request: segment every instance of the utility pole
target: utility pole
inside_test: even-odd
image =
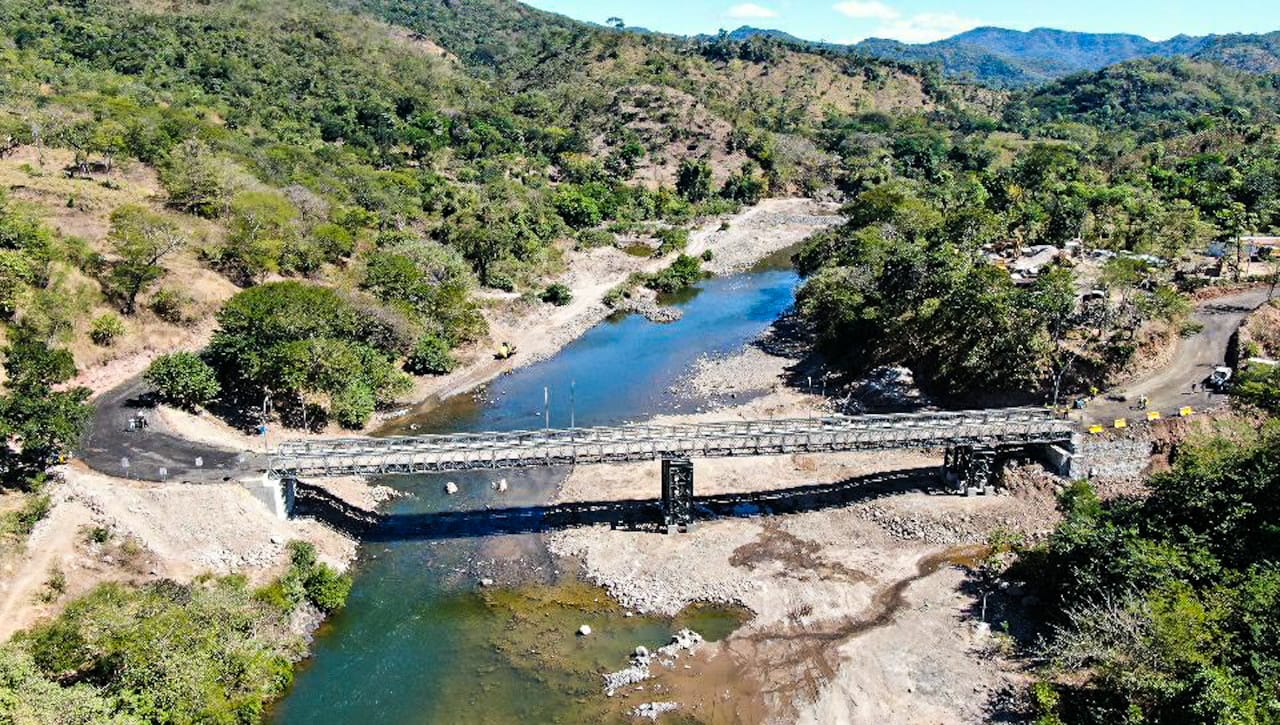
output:
[[[549,387],[544,385],[544,429],[549,430]]]
[[[571,410],[570,429],[574,429],[576,426],[576,380],[571,380],[570,390],[571,388]]]

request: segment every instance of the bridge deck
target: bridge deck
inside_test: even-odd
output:
[[[655,460],[674,457],[727,457],[795,453],[970,446],[1003,446],[1057,443],[1071,440],[1071,425],[1042,409],[1008,409],[721,422],[678,425],[640,425],[441,435],[286,441],[271,455],[270,470],[274,475],[306,478],[362,474],[367,475],[401,474]]]

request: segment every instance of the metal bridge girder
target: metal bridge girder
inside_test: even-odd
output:
[[[523,467],[656,460],[667,458],[751,456],[800,452],[858,451],[909,448],[997,447],[1070,442],[1072,434],[1069,424],[1046,411],[1035,409],[994,410],[721,422],[680,425],[652,425],[385,438],[359,438],[289,441],[281,444],[269,461],[272,474],[318,476],[472,470],[492,470]]]

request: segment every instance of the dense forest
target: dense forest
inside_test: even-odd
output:
[[[920,79],[903,69],[762,47],[726,59],[724,50],[591,28],[510,3],[372,3],[352,8],[321,3],[176,3],[162,12],[111,0],[83,3],[8,2],[0,12],[4,55],[0,133],[5,149],[65,150],[73,154],[65,170],[27,163],[21,169],[33,180],[60,173],[83,181],[81,196],[69,192],[67,207],[92,209],[102,174],[126,163],[156,168],[165,203],[124,205],[112,212],[106,238],[85,239],[32,228],[33,240],[14,238],[3,274],[10,325],[56,345],[86,338],[106,347],[152,323],[189,324],[191,300],[164,281],[173,263],[186,257],[244,289],[285,276],[305,284],[271,288],[302,300],[316,283],[335,288],[361,332],[324,335],[354,374],[334,376],[285,362],[314,331],[293,330],[244,354],[272,356],[271,365],[229,360],[222,336],[206,357],[222,382],[214,393],[190,400],[186,376],[209,376],[204,367],[165,360],[153,379],[170,383],[161,394],[199,404],[218,394],[238,399],[270,389],[283,416],[320,425],[328,418],[357,428],[407,386],[397,364],[421,373],[448,369],[451,349],[485,334],[472,292],[478,287],[538,294],[546,276],[560,268],[565,239],[586,247],[610,244],[621,234],[671,236],[699,215],[730,210],[764,195],[822,190],[835,172],[808,137],[828,105],[928,107],[936,102]],[[781,62],[790,72],[767,72]]]
[[[1016,567],[1037,586],[1050,627],[1045,640],[1034,648],[1044,667],[1032,694],[1040,723],[1269,723],[1280,719],[1280,530],[1276,505],[1280,476],[1280,440],[1273,420],[1259,431],[1230,431],[1180,447],[1174,469],[1150,478],[1148,497],[1123,497],[1102,503],[1087,483],[1078,482],[1061,498],[1065,517],[1046,545],[1025,552]]]
[[[821,134],[826,147],[845,160],[841,186],[850,196],[844,226],[816,237],[797,259],[809,279],[800,294],[799,309],[831,356],[857,374],[879,364],[905,364],[944,399],[969,400],[977,392],[1031,393],[1034,401],[1103,384],[1111,373],[1126,366],[1138,349],[1133,332],[1152,319],[1179,326],[1188,309],[1181,295],[1199,283],[1178,274],[1181,261],[1202,253],[1209,243],[1280,227],[1280,128],[1277,123],[1278,80],[1185,60],[1156,59],[1134,62],[1075,77],[1009,99],[999,119],[960,114],[915,117],[871,113],[830,120]],[[1021,285],[991,261],[991,253],[1047,245],[1062,249],[1073,243],[1114,254],[1088,287],[1115,292],[1097,303],[1078,304],[1083,281],[1072,263],[1060,263]]]
[[[29,505],[0,519],[0,536],[25,536],[49,505],[42,480],[74,445],[89,413],[87,388],[73,387],[77,355],[210,324],[207,346],[160,355],[144,375],[159,396],[181,407],[260,407],[267,396],[285,426],[361,428],[411,389],[414,377],[450,372],[459,350],[486,336],[485,300],[508,293],[530,305],[565,304],[569,289],[548,283],[572,251],[649,237],[667,269],[642,281],[667,292],[699,279],[698,260],[682,251],[694,221],[783,194],[842,200],[845,224],[813,237],[794,258],[804,278],[798,316],[828,360],[852,379],[880,365],[906,365],[941,403],[1052,402],[1106,381],[1140,354],[1139,329],[1192,333],[1187,294],[1206,281],[1186,266],[1210,244],[1280,229],[1280,76],[1239,70],[1266,47],[1222,44],[1201,59],[1138,59],[1016,92],[948,83],[938,69],[763,36],[675,38],[586,25],[503,0],[336,0],[137,3],[124,0],[10,1],[0,6],[0,156],[12,157],[0,199],[0,299],[5,380],[0,419],[5,438],[0,487],[30,491]],[[1081,484],[1064,497],[1066,520],[1047,545],[1024,558],[1044,570],[1046,617],[1057,625],[1036,697],[1045,722],[1275,721],[1276,715],[1274,464],[1278,437],[1268,427],[1259,437],[1187,448],[1147,499],[1101,503]],[[235,576],[134,589],[108,584],[0,650],[0,717],[20,722],[253,722],[286,685],[302,647],[284,625],[298,607],[339,608],[348,583],[299,545],[283,578],[256,590]],[[1075,245],[1098,270],[1058,257],[1033,278],[1015,278],[1002,259]],[[1246,377],[1241,396],[1274,413],[1280,379]],[[158,631],[201,632],[181,654],[157,645]],[[120,188],[125,168],[154,194]]]

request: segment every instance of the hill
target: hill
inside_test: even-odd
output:
[[[1027,113],[1042,122],[1067,122],[1099,128],[1123,128],[1156,136],[1203,130],[1222,124],[1240,124],[1251,121],[1274,122],[1280,93],[1268,77],[1235,70],[1201,60],[1156,57],[1118,64],[1098,71],[1073,75],[1035,90],[1006,107],[1006,119],[1014,124]]]
[[[1127,60],[1158,55],[1190,55],[1206,45],[1210,39],[1181,36],[1159,44],[1137,35],[1083,33],[1041,28],[1026,32],[984,26],[944,40],[922,45],[908,45],[883,39],[870,39],[855,45],[855,49],[879,57],[940,63],[948,75],[967,78],[1002,86],[1035,85],[1080,71],[1093,70]]]
[[[368,265],[412,246],[418,259],[461,260],[463,285],[535,293],[561,268],[564,249],[618,238],[640,239],[761,197],[830,187],[834,161],[812,141],[827,113],[929,110],[943,102],[945,90],[907,68],[792,49],[772,42],[699,43],[665,36],[638,36],[545,13],[509,0],[444,1],[335,0],[138,3],[122,0],[52,3],[18,0],[0,5],[0,177],[9,198],[0,207],[47,227],[55,247],[3,276],[5,327],[38,326],[40,336],[70,346],[81,363],[90,365],[188,339],[236,289],[285,276],[349,289],[369,289]],[[126,205],[152,212],[184,232],[181,249],[144,271],[145,285],[120,299],[122,233],[112,215]],[[473,303],[464,295],[419,306],[410,316],[412,334],[439,334],[458,346],[476,335]],[[681,164],[708,169],[706,194],[676,188]],[[91,341],[92,325],[99,319],[115,333]]]
[[[743,27],[728,34],[730,38],[768,37],[830,50],[841,49],[879,58],[911,63],[937,64],[949,78],[974,81],[1000,88],[1023,88],[1038,85],[1079,72],[1097,70],[1123,61],[1160,56],[1184,56],[1213,61],[1248,72],[1274,72],[1280,69],[1280,32],[1263,35],[1179,36],[1163,41],[1153,41],[1138,35],[1073,32],[1044,28],[1022,31],[991,27],[977,28],[943,40],[925,44],[910,44],[888,39],[871,38],[850,46],[808,42],[778,31]]]

